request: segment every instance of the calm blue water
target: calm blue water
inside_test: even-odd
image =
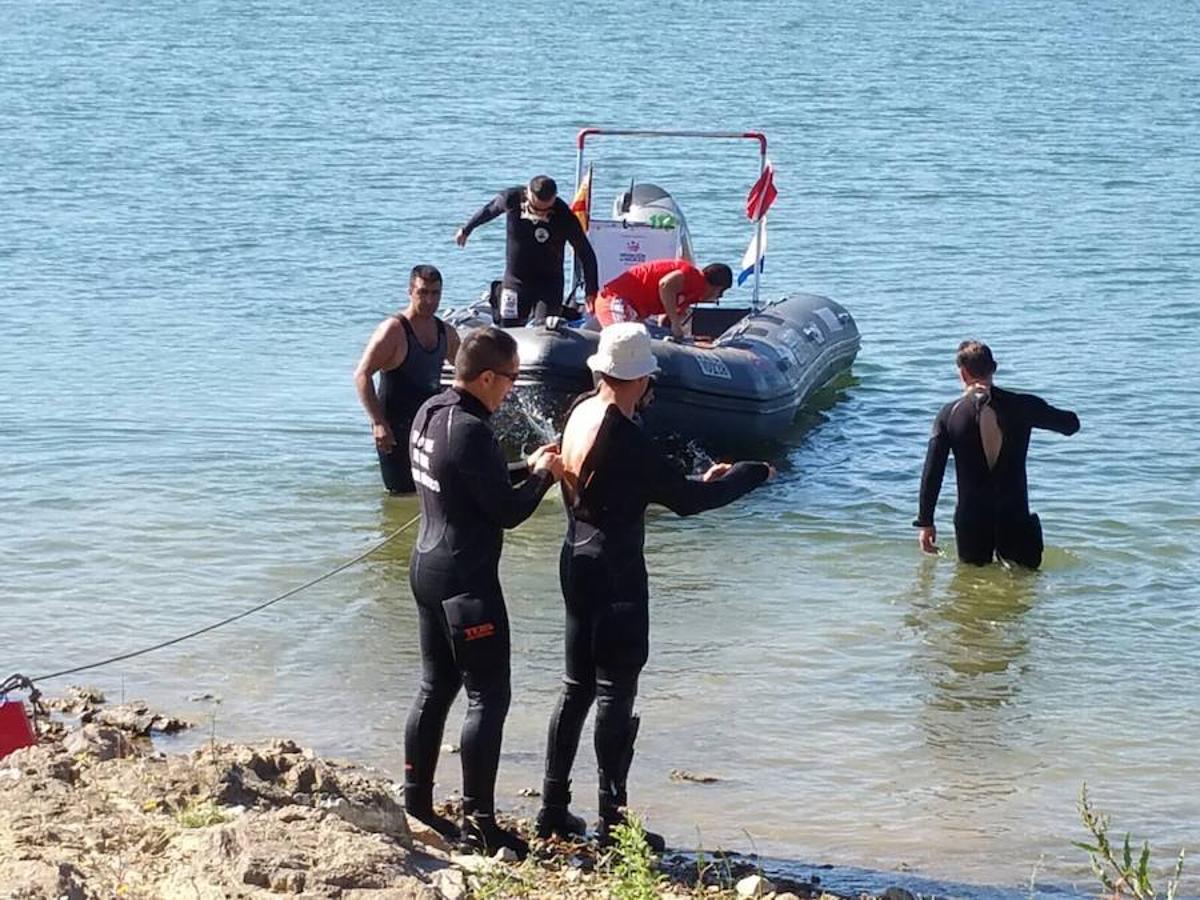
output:
[[[472,299],[502,263],[502,227],[485,227],[460,251],[453,230],[496,190],[543,170],[572,183],[575,130],[584,125],[758,128],[768,132],[781,197],[772,213],[766,295],[797,289],[829,294],[854,312],[865,339],[852,378],[800,421],[779,455],[780,479],[742,504],[690,521],[651,516],[655,653],[643,681],[643,735],[634,769],[632,798],[675,843],[750,849],[798,859],[1020,889],[1037,865],[1039,880],[1091,890],[1073,803],[1082,780],[1117,821],[1170,857],[1200,826],[1200,563],[1200,409],[1193,368],[1200,327],[1200,16],[1194,3],[841,4],[601,2],[579,5],[173,3],[85,5],[7,0],[0,7],[0,637],[0,671],[45,672],[169,637],[274,595],[361,551],[412,516],[414,504],[381,497],[367,425],[353,392],[351,370],[374,323],[401,304],[408,267],[432,260],[446,273],[448,303]],[[405,538],[365,565],[237,627],[88,677],[114,695],[143,696],[238,739],[282,733],[401,772],[401,729],[417,668]],[[1077,437],[1037,436],[1031,455],[1031,492],[1050,546],[1040,575],[959,568],[951,557],[921,558],[909,525],[931,416],[956,390],[952,350],[967,335],[992,343],[1004,385],[1037,391],[1083,418]],[[516,698],[506,738],[500,803],[519,808],[518,788],[538,783],[544,722],[557,687],[561,611],[554,568],[562,514],[551,501],[509,540],[503,572],[516,632]],[[740,209],[758,162],[746,146],[600,143],[597,197],[608,197],[632,175],[669,186],[689,214],[700,258],[736,261],[750,236]],[[715,786],[671,784],[672,767],[720,776]],[[585,746],[575,790],[587,810],[594,783]],[[205,690],[222,696],[216,714],[186,698]],[[453,756],[442,770],[445,790],[458,784]]]

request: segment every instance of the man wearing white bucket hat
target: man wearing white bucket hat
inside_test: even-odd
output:
[[[599,838],[607,844],[613,827],[623,821],[627,781],[639,720],[633,713],[639,675],[649,656],[648,578],[644,558],[644,513],[650,503],[660,504],[683,516],[728,504],[772,477],[773,468],[763,461],[713,465],[702,478],[686,478],[649,439],[632,418],[658,369],[648,332],[641,323],[616,323],[602,330],[598,352],[587,360],[598,381],[596,390],[577,401],[569,414],[562,441],[563,493],[569,523],[560,558],[560,574],[566,609],[564,688],[550,720],[542,807],[536,823],[539,836],[583,834],[584,821],[570,813],[570,773],[587,713],[596,700],[595,743],[598,770]],[[654,850],[664,848],[660,835],[646,835]]]

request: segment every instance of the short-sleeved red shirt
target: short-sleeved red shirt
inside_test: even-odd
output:
[[[683,290],[678,301],[680,310],[701,301],[708,285],[702,272],[684,259],[663,259],[637,264],[603,286],[603,292],[621,298],[636,309],[641,318],[665,313],[659,294],[659,283],[663,277],[675,271],[680,271],[684,274]]]

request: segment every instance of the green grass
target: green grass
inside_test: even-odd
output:
[[[193,799],[184,807],[176,812],[175,819],[182,828],[201,828],[224,823],[230,821],[230,816],[218,805],[212,799]]]
[[[1092,807],[1085,782],[1081,788],[1078,806],[1082,822],[1092,836],[1092,842],[1072,842],[1078,847],[1088,852],[1093,872],[1110,897],[1119,898],[1129,895],[1138,900],[1156,900],[1160,896],[1153,885],[1151,877],[1151,852],[1149,842],[1145,841],[1135,859],[1130,833],[1126,833],[1120,850],[1114,847],[1108,835],[1110,820],[1109,816]],[[1185,859],[1185,849],[1180,849],[1172,875],[1168,880],[1165,895],[1166,900],[1175,900]]]
[[[614,827],[611,832],[615,842],[604,859],[604,867],[614,881],[609,887],[613,900],[655,900],[667,879],[656,870],[653,854],[646,841],[646,833],[640,820],[634,813],[627,813],[625,822]]]

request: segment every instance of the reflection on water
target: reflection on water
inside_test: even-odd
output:
[[[1026,616],[1034,606],[1039,575],[1034,571],[999,565],[939,564],[939,558],[926,556],[919,561],[905,624],[915,632],[912,667],[928,685],[918,719],[930,757],[941,768],[942,792],[956,799],[978,799],[1015,792],[1017,785],[1011,768],[1037,764],[1033,759],[1021,760],[1028,747],[1030,715],[1021,702],[1030,644]],[[948,579],[937,578],[948,569],[953,570]]]

